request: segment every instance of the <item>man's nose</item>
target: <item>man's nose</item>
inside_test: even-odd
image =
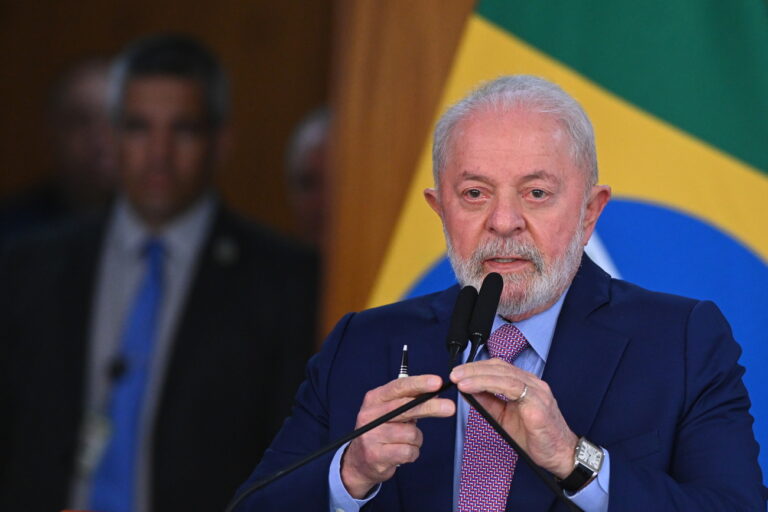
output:
[[[492,203],[487,220],[487,229],[495,234],[505,237],[517,234],[525,229],[526,223],[519,200],[515,198],[509,198],[497,197]]]
[[[150,145],[150,157],[153,164],[162,166],[166,166],[169,162],[173,153],[173,139],[169,133],[157,132],[152,135]]]

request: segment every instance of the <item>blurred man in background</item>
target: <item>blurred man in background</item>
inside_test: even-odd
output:
[[[289,405],[314,340],[315,260],[306,252],[229,212],[213,190],[213,173],[226,153],[228,141],[229,93],[226,76],[216,58],[195,40],[179,36],[155,36],[134,43],[118,57],[111,76],[111,108],[118,151],[119,193],[107,217],[96,223],[82,225],[11,247],[0,263],[4,367],[0,398],[4,423],[0,484],[0,510],[45,511],[71,507],[109,512],[222,509],[267,445]]]
[[[53,166],[51,175],[45,182],[18,195],[6,199],[0,207],[0,244],[25,232],[44,227],[76,215],[91,213],[105,207],[113,195],[116,177],[115,158],[107,107],[107,93],[109,62],[105,59],[91,58],[78,63],[60,78],[53,88],[49,101],[48,116],[48,145],[51,150]]]

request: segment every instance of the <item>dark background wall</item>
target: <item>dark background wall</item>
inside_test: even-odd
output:
[[[294,232],[293,219],[285,202],[282,177],[284,148],[293,126],[307,112],[327,99],[330,55],[332,0],[227,0],[205,1],[171,0],[44,0],[40,1],[0,0],[0,199],[41,181],[50,168],[44,126],[44,109],[48,90],[58,75],[79,59],[91,55],[112,55],[134,38],[153,32],[180,31],[199,37],[218,54],[230,72],[233,89],[233,110],[234,146],[231,159],[221,171],[218,180],[225,196],[237,208],[284,232]]]

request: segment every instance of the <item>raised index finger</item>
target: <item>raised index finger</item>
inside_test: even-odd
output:
[[[420,375],[416,376],[402,378],[392,381],[378,389],[377,397],[378,401],[383,402],[406,397],[414,397],[424,393],[438,390],[442,383],[441,378],[435,375]]]

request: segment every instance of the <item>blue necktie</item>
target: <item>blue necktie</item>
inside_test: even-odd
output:
[[[138,290],[125,325],[120,354],[125,370],[114,384],[109,405],[109,415],[111,427],[111,435],[102,457],[93,474],[91,485],[89,508],[101,512],[132,512],[135,507],[134,501],[137,457],[139,448],[140,421],[146,387],[150,371],[153,347],[159,323],[158,319],[162,301],[162,286],[164,250],[161,241],[151,238],[146,244],[142,254],[146,262],[146,273]]]

